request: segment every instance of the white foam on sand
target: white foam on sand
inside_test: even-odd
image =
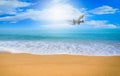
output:
[[[67,54],[82,55],[98,56],[109,56],[120,55],[120,42],[107,42],[103,41],[105,42],[97,41],[52,41],[42,40],[28,41],[23,40],[20,40],[16,41],[0,41],[0,52],[6,51],[4,52],[19,53],[23,53],[38,54],[43,54],[41,55],[48,54],[46,55],[51,54]]]

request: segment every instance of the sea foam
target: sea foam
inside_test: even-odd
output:
[[[98,56],[111,56],[120,55],[120,42],[111,42],[101,41],[103,42],[99,41],[68,41],[70,40],[66,41],[62,41],[58,40],[60,41],[55,40],[57,41],[37,40],[32,40],[34,41],[26,40],[17,40],[15,41],[0,41],[0,50],[1,52],[6,51],[4,52],[19,53],[25,53],[38,54],[43,55],[50,54],[48,55],[55,54],[67,54],[82,55]]]

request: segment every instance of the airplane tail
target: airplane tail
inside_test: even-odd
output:
[[[85,15],[80,15],[80,18],[79,16],[78,21],[80,21],[84,16]]]

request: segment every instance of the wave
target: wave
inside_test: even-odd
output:
[[[52,41],[48,40],[50,41],[44,40],[32,40],[34,41],[26,40],[19,40],[11,41],[13,40],[9,41],[2,41],[1,39],[0,44],[0,52],[4,52],[19,53],[23,53],[38,54],[46,55],[51,54],[67,54],[82,55],[97,56],[109,56],[120,55],[120,42],[104,41],[69,41],[71,40],[67,41],[63,41],[65,40],[61,41],[60,40],[54,41],[56,40]]]

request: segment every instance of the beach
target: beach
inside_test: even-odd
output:
[[[120,0],[113,1],[111,0],[82,0],[0,0],[0,76],[120,76],[120,20]]]
[[[20,54],[4,53],[0,53],[0,76],[120,76],[120,56],[89,56],[73,55],[69,55],[65,54],[61,55],[41,55],[25,54],[26,53]]]

